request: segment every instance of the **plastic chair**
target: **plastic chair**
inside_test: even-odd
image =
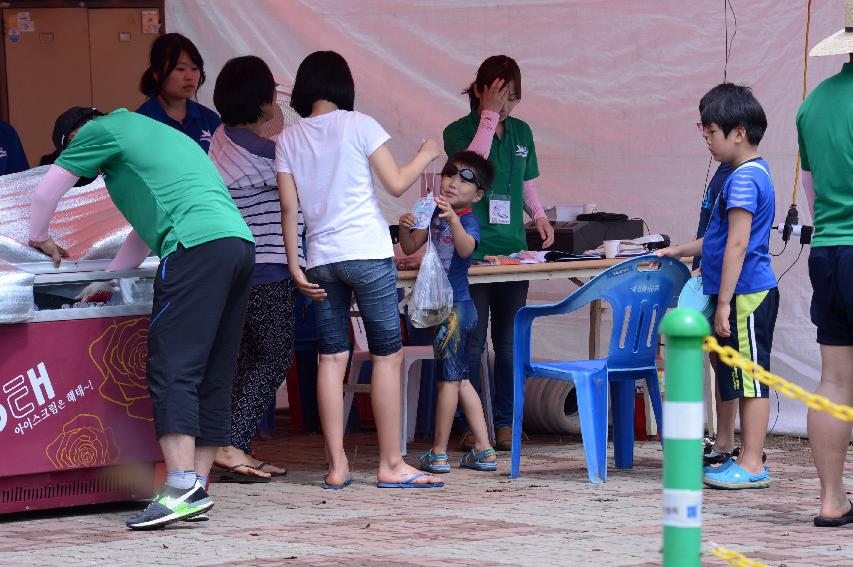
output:
[[[416,421],[418,401],[420,390],[420,375],[418,375],[410,388],[410,371],[415,362],[434,359],[432,345],[406,345],[402,347],[403,361],[401,365],[401,439],[400,443],[402,455],[407,455],[407,442],[413,440]],[[357,316],[353,321],[353,350],[351,354],[349,376],[344,388],[345,395],[344,402],[344,424],[348,421],[355,392],[370,392],[371,384],[358,384],[359,378],[363,364],[371,360],[363,320]]]
[[[537,376],[573,382],[577,391],[579,416],[589,479],[592,483],[605,482],[607,477],[606,460],[608,415],[607,400],[608,382],[611,396],[615,462],[617,468],[630,468],[633,464],[633,428],[635,380],[645,380],[660,432],[662,415],[660,392],[655,361],[660,321],[667,308],[675,306],[679,292],[691,274],[686,266],[678,260],[646,255],[625,261],[606,270],[559,303],[524,307],[516,314],[514,341],[514,409],[511,478],[518,477],[519,471],[525,382],[528,377]],[[613,325],[608,356],[604,359],[558,362],[534,362],[531,358],[532,322],[538,317],[565,314],[584,307],[596,299],[609,302],[613,312]],[[649,262],[658,263],[655,269]]]

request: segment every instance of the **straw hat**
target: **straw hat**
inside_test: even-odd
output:
[[[846,19],[845,28],[823,40],[810,51],[809,56],[815,56],[836,55],[853,53],[853,0],[848,0],[846,10]]]

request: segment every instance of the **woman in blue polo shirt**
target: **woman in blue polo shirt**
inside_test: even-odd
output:
[[[222,122],[216,112],[192,100],[198,89],[205,82],[204,62],[196,46],[186,37],[177,33],[170,33],[161,36],[153,43],[150,54],[150,65],[143,75],[140,84],[140,91],[150,98],[138,108],[137,112],[178,129],[196,141],[207,154],[213,133]]]
[[[17,132],[11,124],[4,122],[0,122],[0,175],[15,173],[29,169],[29,165]]]

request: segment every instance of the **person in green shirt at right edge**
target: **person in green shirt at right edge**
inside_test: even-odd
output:
[[[553,243],[553,229],[545,215],[533,184],[539,173],[532,131],[528,124],[509,115],[521,99],[521,74],[517,62],[504,54],[488,57],[480,66],[475,79],[462,93],[469,96],[471,113],[446,126],[443,134],[445,151],[449,156],[463,150],[470,150],[482,155],[494,165],[496,174],[492,191],[472,207],[482,229],[481,241],[473,256],[476,262],[487,256],[511,254],[528,249],[522,212],[526,212],[535,221],[545,249]],[[495,402],[493,406],[496,450],[511,450],[513,401],[513,345],[514,319],[518,310],[526,304],[529,281],[470,285],[470,292],[475,304],[478,322],[471,336],[469,355],[470,377],[479,376],[481,358],[485,348],[487,329],[491,312],[492,343],[495,354]],[[473,449],[473,436],[466,432],[460,443],[462,450]],[[479,380],[471,379],[472,384],[479,390]]]
[[[821,380],[816,392],[839,404],[853,405],[853,285],[853,199],[853,69],[853,0],[848,0],[846,27],[816,45],[809,55],[848,55],[850,61],[844,64],[840,72],[820,83],[802,103],[796,118],[804,188],[814,220],[815,230],[809,258],[809,274],[813,288],[811,318],[816,327],[822,362]],[[853,425],[829,414],[809,408],[807,425],[809,440],[820,481],[820,512],[812,521],[817,527],[839,527],[853,522],[853,504],[844,487],[844,466]]]

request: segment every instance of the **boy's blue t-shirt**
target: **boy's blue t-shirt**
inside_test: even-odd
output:
[[[769,253],[769,237],[775,215],[775,192],[767,162],[761,158],[748,161],[732,172],[713,206],[710,223],[704,237],[702,251],[702,276],[704,292],[707,296],[719,294],[723,260],[729,229],[728,211],[734,208],[744,209],[753,215],[749,239],[743,265],[735,290],[735,294],[747,294],[774,288],[777,284]]]
[[[709,183],[704,195],[696,235],[696,239],[703,238],[709,223],[712,207],[719,193],[722,189],[726,181],[733,170],[732,165],[725,163],[721,163]],[[700,267],[701,255],[697,255],[693,260],[692,270],[694,270]]]
[[[221,123],[219,115],[212,110],[192,100],[187,100],[186,116],[182,122],[172,119],[158,101],[154,98],[150,98],[139,107],[136,112],[168,125],[184,133],[197,142],[207,154],[212,136]]]
[[[15,173],[29,169],[29,165],[20,140],[15,128],[6,122],[0,122],[0,175]]]
[[[430,226],[432,242],[444,267],[453,290],[454,303],[471,299],[468,283],[468,270],[473,260],[473,254],[464,260],[457,253],[454,245],[452,230],[447,220],[438,216],[440,210],[436,207]],[[465,231],[475,239],[478,247],[480,242],[480,223],[470,207],[459,214],[459,218]]]

